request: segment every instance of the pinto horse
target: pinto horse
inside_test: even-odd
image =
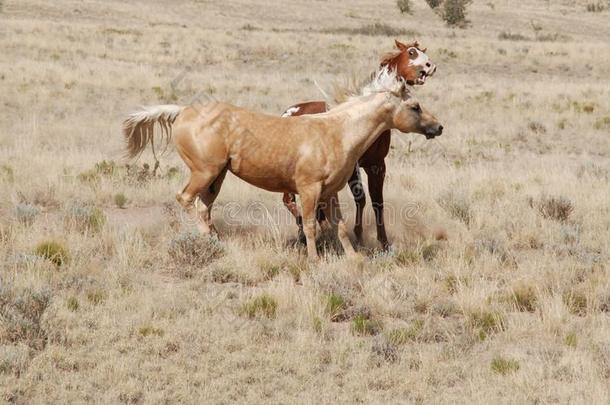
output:
[[[360,158],[348,182],[356,204],[356,216],[354,232],[359,244],[361,244],[363,231],[362,220],[366,199],[360,176],[359,166],[363,168],[367,175],[370,195],[376,218],[377,232],[377,239],[385,250],[389,247],[385,226],[383,211],[384,207],[383,190],[386,169],[385,158],[389,152],[391,137],[391,131],[387,130],[368,148]],[[383,56],[381,62],[381,67],[387,66],[396,71],[398,77],[403,79],[410,85],[424,85],[426,80],[436,72],[436,65],[432,63],[426,54],[426,49],[420,49],[418,42],[404,44],[396,40],[394,41],[398,51],[389,53]],[[323,101],[313,101],[293,105],[284,112],[283,117],[317,114],[327,111],[327,104]],[[302,218],[299,214],[295,194],[284,194],[283,200],[285,205],[295,217],[299,228],[300,239],[303,240]],[[324,220],[323,210],[318,210],[317,215],[319,222]]]
[[[443,128],[435,118],[420,106],[396,71],[383,67],[359,97],[355,97],[323,114],[300,116],[287,119],[254,112],[224,103],[210,102],[198,108],[167,105],[148,107],[129,116],[124,123],[124,133],[127,143],[127,152],[130,157],[136,157],[153,141],[154,129],[158,127],[168,143],[172,139],[179,154],[191,171],[190,181],[177,196],[178,202],[197,219],[199,231],[206,235],[212,232],[211,207],[219,192],[227,171],[253,185],[274,192],[300,194],[308,255],[311,259],[317,258],[315,239],[317,207],[321,207],[325,215],[325,225],[337,235],[347,255],[356,255],[342,218],[337,195],[349,179],[358,160],[383,132],[395,128],[403,132],[416,132],[429,136],[441,135]],[[291,142],[286,142],[286,136],[290,136]]]

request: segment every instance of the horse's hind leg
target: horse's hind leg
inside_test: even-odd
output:
[[[185,209],[190,214],[196,218],[199,231],[204,234],[210,234],[212,230],[210,215],[212,204],[216,198],[226,174],[227,168],[208,167],[202,170],[192,171],[189,183],[184,187],[183,191],[176,196],[177,200]]]

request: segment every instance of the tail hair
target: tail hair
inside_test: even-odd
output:
[[[150,142],[152,150],[156,160],[157,160],[154,141],[154,133],[155,123],[159,126],[162,143],[167,147],[171,139],[172,133],[172,125],[178,116],[183,111],[183,106],[173,105],[159,105],[143,107],[138,111],[132,113],[123,121],[123,132],[126,142],[126,153],[127,157],[132,159],[139,156]]]

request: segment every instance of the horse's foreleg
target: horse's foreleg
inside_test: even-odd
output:
[[[384,219],[384,205],[383,190],[386,168],[385,161],[381,161],[379,164],[365,168],[368,178],[369,191],[376,219],[377,238],[383,249],[386,250],[389,248],[389,244],[386,233]]]
[[[315,240],[316,232],[316,210],[320,196],[321,190],[321,183],[315,183],[299,189],[299,194],[301,199],[303,222],[303,228],[307,244],[307,249],[309,258],[314,260],[318,258]]]
[[[335,193],[330,196],[322,202],[322,206],[326,215],[326,217],[336,235],[341,243],[346,255],[351,256],[357,255],[348,236],[347,228],[342,216],[339,204],[338,195]]]
[[[354,198],[356,206],[356,216],[354,229],[354,233],[358,244],[362,244],[363,224],[363,212],[366,202],[366,198],[364,190],[360,176],[360,170],[359,165],[356,165],[351,177],[348,182],[349,187],[352,194]]]

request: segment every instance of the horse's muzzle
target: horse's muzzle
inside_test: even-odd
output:
[[[425,132],[424,136],[425,134],[426,139],[432,139],[436,137],[441,135],[443,131],[443,127],[442,125],[438,125],[438,126],[430,128],[428,128]]]

